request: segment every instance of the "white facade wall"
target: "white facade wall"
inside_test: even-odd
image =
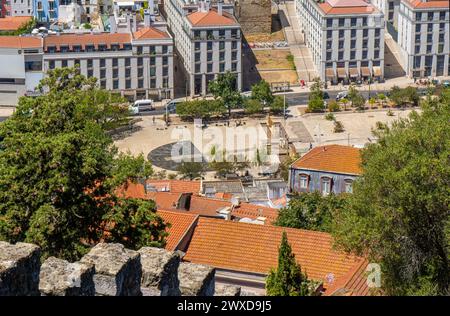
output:
[[[384,31],[385,25],[383,13],[348,15],[325,15],[314,0],[296,0],[296,11],[303,29],[306,44],[310,49],[314,63],[322,81],[330,81],[334,83],[341,81],[356,80],[356,78],[375,78],[384,81]],[[340,76],[338,69],[345,69],[345,76]],[[327,75],[327,69],[332,69],[333,75]],[[353,69],[357,69],[358,77],[355,77]],[[371,73],[367,76],[367,69]]]
[[[404,68],[408,77],[413,78],[450,76],[450,22],[450,13],[447,8],[436,8],[420,9],[409,6],[406,2],[401,1],[399,11],[398,34],[398,41],[405,63]]]
[[[198,7],[190,5],[188,7],[183,0],[167,0],[164,3],[169,28],[173,34],[176,48],[185,71],[191,96],[198,95],[206,95],[208,92],[207,88],[208,82],[214,79],[218,74],[230,71],[236,74],[237,80],[237,89],[241,91],[242,85],[241,42],[241,31],[239,26],[213,27],[193,27],[187,18],[188,10],[198,10]]]
[[[31,16],[33,15],[32,0],[10,0],[10,15],[13,16]]]

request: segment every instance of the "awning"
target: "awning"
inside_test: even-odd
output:
[[[333,79],[335,75],[334,74],[334,69],[332,68],[326,68],[325,75],[326,73],[326,78],[329,79]]]
[[[359,76],[359,73],[357,68],[349,68],[349,73],[351,78],[352,77],[354,78]]]
[[[370,77],[370,71],[368,67],[361,67],[361,73],[363,77]]]
[[[378,77],[381,76],[381,68],[379,67],[373,67],[374,76]]]
[[[347,77],[346,73],[345,68],[337,68],[337,72],[338,78],[345,78]]]

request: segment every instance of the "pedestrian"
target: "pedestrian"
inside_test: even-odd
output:
[[[153,116],[152,119],[153,125],[155,125],[155,116]]]

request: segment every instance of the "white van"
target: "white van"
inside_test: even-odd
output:
[[[146,111],[151,111],[155,109],[153,104],[153,100],[149,99],[144,99],[146,100],[139,100],[135,101],[133,105],[130,106],[130,110],[133,115],[136,115]]]

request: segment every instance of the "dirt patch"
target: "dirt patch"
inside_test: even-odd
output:
[[[278,50],[273,49],[269,50],[252,50],[256,58],[256,66],[260,71],[268,69],[290,69],[294,70],[293,63],[289,59],[290,54],[291,56],[290,50]]]
[[[284,70],[282,71],[260,71],[259,73],[262,78],[263,79],[270,83],[274,82],[272,83],[288,82],[292,84],[298,83],[298,79],[297,72],[294,70]]]

